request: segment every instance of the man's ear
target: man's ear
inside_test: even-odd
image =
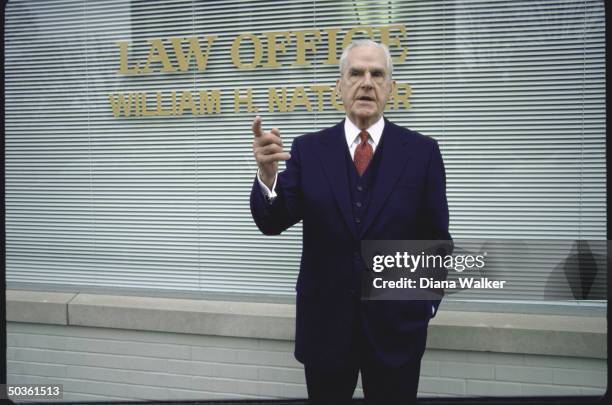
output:
[[[339,79],[337,79],[336,86],[336,91],[339,95],[341,92],[341,86],[340,84],[341,80]]]

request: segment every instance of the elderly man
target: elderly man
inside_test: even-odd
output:
[[[392,61],[386,46],[367,40],[359,40],[350,44],[342,54],[337,88],[346,111],[346,118],[335,126],[295,138],[290,153],[284,152],[279,129],[262,130],[260,117],[255,118],[252,128],[254,135],[253,151],[259,168],[250,197],[252,215],[259,229],[266,235],[275,235],[303,220],[303,249],[297,285],[295,355],[304,365],[309,398],[312,403],[340,404],[351,401],[360,371],[366,402],[374,404],[411,403],[416,397],[421,359],[425,348],[428,321],[437,311],[440,300],[370,301],[361,299],[361,274],[367,269],[361,254],[361,240],[450,240],[443,160],[436,141],[417,132],[397,126],[382,116],[392,88]],[[278,163],[287,160],[286,170],[277,175]]]

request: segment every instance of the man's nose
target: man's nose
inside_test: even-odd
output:
[[[366,72],[363,77],[363,80],[361,84],[361,87],[365,89],[371,89],[373,86],[372,77],[370,73],[371,72]]]

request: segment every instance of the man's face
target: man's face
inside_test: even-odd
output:
[[[353,123],[362,129],[367,128],[375,123],[382,115],[391,91],[392,84],[387,68],[384,50],[372,45],[354,47],[347,56],[345,69],[337,83],[337,89],[341,96],[346,113]]]

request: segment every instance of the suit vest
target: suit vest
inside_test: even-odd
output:
[[[346,160],[349,186],[353,220],[355,224],[356,233],[355,238],[361,233],[364,220],[366,217],[372,198],[372,190],[379,173],[380,162],[382,158],[382,137],[371,161],[362,176],[358,174],[353,161],[347,149]],[[361,287],[361,276],[366,267],[360,254],[354,257],[353,274],[351,285],[353,291],[360,291]],[[361,252],[361,240],[355,240],[356,250]]]

